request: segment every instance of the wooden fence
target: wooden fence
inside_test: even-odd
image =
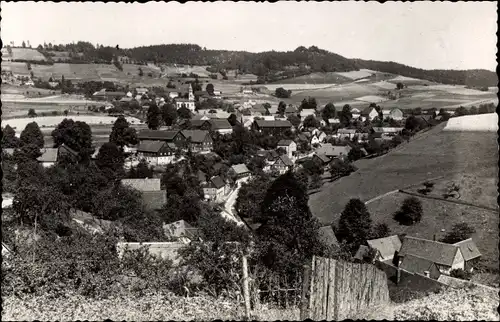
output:
[[[306,284],[304,287],[303,301],[301,309],[301,319],[324,320],[341,320],[351,318],[361,311],[371,307],[390,303],[386,274],[372,265],[351,263],[327,258],[315,257],[312,261],[310,272],[305,269],[304,280]]]

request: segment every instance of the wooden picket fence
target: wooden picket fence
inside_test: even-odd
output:
[[[305,270],[301,310],[301,319],[324,320],[340,320],[352,318],[357,313],[368,308],[390,303],[386,274],[372,265],[346,262],[327,258],[315,257],[312,261],[311,267]]]

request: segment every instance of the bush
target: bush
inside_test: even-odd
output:
[[[420,222],[423,212],[422,205],[420,200],[414,197],[409,197],[404,200],[402,205],[400,209],[393,216],[394,220],[398,221],[402,225],[412,225],[415,223]]]
[[[450,244],[453,244],[463,240],[470,238],[472,234],[476,232],[474,228],[470,226],[466,223],[460,223],[453,226],[451,231],[445,235],[446,236],[441,239],[442,242]]]
[[[470,280],[472,276],[473,275],[469,272],[459,268],[460,269],[454,269],[450,271],[450,276],[452,277],[461,279],[466,280]]]
[[[292,91],[290,90],[285,90],[284,88],[280,87],[275,90],[275,93],[276,97],[281,98],[289,98],[291,95]]]

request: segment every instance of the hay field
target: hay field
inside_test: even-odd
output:
[[[458,117],[451,118],[447,123],[443,131],[477,131],[498,132],[498,115],[495,113],[490,113],[488,114],[474,115],[470,115]]]
[[[10,71],[14,74],[23,75],[21,76],[26,76],[30,75],[30,72],[27,67],[26,63],[18,62],[12,62],[2,61],[2,70],[6,71]],[[32,64],[32,68],[36,65]]]
[[[325,183],[321,191],[310,196],[309,203],[312,212],[322,223],[329,223],[337,220],[346,203],[352,198],[359,198],[366,201],[388,192],[414,184],[418,184],[426,180],[439,176],[457,173],[476,173],[480,171],[484,176],[497,177],[498,150],[496,133],[486,132],[457,132],[443,131],[445,124],[440,124],[434,128],[413,138],[409,143],[383,156],[372,159],[359,160],[355,163],[358,169],[355,173],[331,183]]]
[[[352,79],[338,74],[339,73],[332,72],[322,73],[316,72],[311,74],[294,77],[279,81],[272,84],[331,84],[329,85],[338,84],[343,84],[347,83],[352,82]]]
[[[293,84],[278,84],[274,83],[272,84],[268,84],[264,85],[265,87],[274,92],[276,89],[281,87],[287,90],[297,91],[302,90],[311,90],[328,88],[334,86],[331,84],[307,84],[303,83]]]
[[[356,98],[356,100],[371,103],[380,103],[388,100],[388,98],[379,96],[371,95],[367,95],[369,96],[364,96]]]
[[[345,72],[341,72],[335,73],[341,76],[346,77],[352,80],[357,80],[363,78],[369,77],[375,73],[364,68],[364,70],[355,71]]]
[[[39,52],[38,50],[30,48],[12,48],[12,59],[32,60],[35,61],[45,61],[47,60],[44,55]],[[3,50],[2,53],[3,55]]]
[[[164,69],[164,73],[168,76],[174,76],[180,73],[183,73],[188,74],[192,73],[196,74],[201,77],[208,77],[211,73],[206,70],[207,66],[202,66],[176,65],[161,65]]]
[[[362,84],[350,83],[336,86],[330,86],[326,88],[314,89],[297,92],[292,92],[291,102],[297,104],[301,102],[303,98],[313,97],[322,103],[344,101],[353,101],[362,96],[382,94],[385,91],[368,84]]]
[[[76,121],[80,121],[85,122],[90,125],[91,124],[113,124],[118,118],[104,115],[95,116],[85,115],[80,115],[78,116],[71,116],[67,117],[63,116],[52,116],[29,118],[19,118],[3,120],[2,125],[4,126],[8,124],[18,132],[20,133],[26,126],[28,123],[35,122],[41,127],[55,127],[60,123],[66,118],[70,118]],[[132,117],[126,117],[127,121],[132,124],[137,123],[141,123],[139,119]]]

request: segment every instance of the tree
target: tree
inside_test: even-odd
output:
[[[28,112],[28,117],[31,117],[32,118],[37,116],[37,114],[33,108],[30,108]]]
[[[292,114],[288,116],[287,119],[294,127],[298,127],[300,125],[301,121],[299,117],[293,114]]]
[[[131,128],[128,122],[124,116],[119,116],[115,122],[109,137],[109,142],[114,143],[121,148],[125,145],[133,145],[137,144],[138,140],[137,135],[135,128]]]
[[[25,41],[22,41],[22,48],[26,48],[26,44]]]
[[[352,162],[357,160],[365,156],[365,152],[363,152],[363,150],[357,146],[354,146],[348,153],[348,160]]]
[[[210,83],[206,85],[206,91],[210,96],[214,96],[214,85]]]
[[[314,115],[308,115],[304,120],[303,124],[305,128],[310,128],[308,127],[316,128],[320,127],[320,123],[316,118]]]
[[[149,106],[147,113],[147,119],[146,123],[147,123],[149,129],[156,130],[159,128],[160,124],[160,111],[158,107],[155,103],[154,103]]]
[[[235,126],[238,122],[237,118],[235,114],[231,114],[228,118],[229,119],[227,119],[231,126]]]
[[[474,228],[470,226],[466,223],[458,223],[460,224],[455,224],[452,228],[452,230],[446,234],[444,238],[441,239],[441,242],[452,244],[465,240],[471,237],[471,235],[475,233],[476,232]]]
[[[281,88],[276,88],[275,93],[276,97],[279,98],[289,98],[291,95],[292,91],[290,90],[285,90],[284,88],[280,87]]]
[[[392,217],[402,225],[411,225],[415,223],[420,222],[423,212],[421,201],[415,197],[409,197],[404,200],[402,205],[400,209]]]
[[[488,105],[482,104],[479,107],[477,115],[478,114],[485,114],[489,113],[489,110],[487,106]]]
[[[360,245],[364,244],[370,236],[372,222],[370,214],[367,209],[365,204],[360,199],[350,199],[341,214],[337,234],[339,240],[346,243],[350,252],[354,255]]]
[[[124,157],[119,147],[115,143],[109,142],[102,145],[96,158],[96,164],[98,168],[102,170],[104,175],[109,179],[112,180],[116,179],[122,175],[123,173]]]
[[[466,280],[470,280],[472,277],[472,273],[468,271],[466,271],[460,268],[456,269],[452,269],[450,272],[450,276],[452,277],[461,279]]]
[[[20,149],[18,149],[14,150],[13,158],[17,164],[25,163],[31,161],[36,161],[38,157],[40,157],[42,154],[40,150],[40,147],[34,144],[23,144]]]
[[[16,137],[16,133],[14,129],[7,124],[2,130],[2,148],[18,148],[20,144],[20,139]]]
[[[379,223],[373,227],[371,234],[371,238],[369,239],[375,239],[388,237],[390,234],[390,230],[387,224],[383,223]]]
[[[144,73],[141,67],[139,67],[138,70],[138,74],[141,78],[144,74]]]
[[[82,161],[88,161],[94,150],[92,146],[92,132],[90,127],[87,123],[70,119],[64,119],[51,133],[54,143],[54,147],[58,147],[64,144],[79,153],[79,155]]]
[[[278,106],[278,110],[277,110],[279,115],[283,116],[285,113],[286,107],[286,103],[282,101],[280,101]]]
[[[238,193],[237,200],[236,198],[235,208],[239,215],[245,218],[251,218],[258,221],[261,220],[262,215],[260,206],[265,197],[266,193],[272,182],[272,180],[267,176],[261,176],[259,175],[254,177],[246,183],[243,183]]]
[[[345,104],[342,110],[342,112],[340,118],[340,123],[345,126],[349,125],[352,118],[351,108],[349,104]]]
[[[336,109],[333,103],[327,103],[321,113],[323,119],[324,119],[327,123],[328,119],[335,118],[336,116]]]
[[[185,119],[191,119],[192,115],[190,110],[184,106],[183,106],[177,110],[177,113],[180,118]]]
[[[395,85],[398,87],[395,87],[399,90],[403,89],[404,88],[404,84],[400,82],[399,82]]]
[[[461,116],[468,115],[469,113],[468,111],[465,107],[461,106],[455,110],[455,115],[457,116]]]
[[[411,132],[416,132],[422,129],[423,127],[423,125],[421,121],[414,116],[412,115],[408,117],[405,122],[405,129],[409,130]]]
[[[128,175],[129,178],[153,178],[154,173],[153,168],[149,166],[148,162],[143,159],[138,163],[137,167],[132,167],[129,172]]]
[[[44,138],[42,133],[37,123],[36,122],[32,122],[27,124],[25,128],[21,133],[20,138],[20,142],[21,146],[25,145],[32,144],[38,147],[39,148],[43,148],[44,144]]]
[[[357,169],[354,165],[348,162],[343,161],[339,159],[334,159],[330,164],[330,173],[332,177],[340,177],[349,175],[351,173],[356,171]]]
[[[290,277],[297,273],[298,269],[314,255],[322,255],[325,249],[318,237],[319,222],[311,214],[308,205],[307,187],[300,183],[291,171],[279,177],[271,184],[261,205],[261,210],[263,218],[262,224],[257,231],[258,238],[257,251],[259,259],[265,266]]]
[[[177,121],[178,113],[177,115],[177,110],[174,105],[170,103],[167,103],[162,106],[162,117],[163,121],[166,126],[172,126]]]
[[[470,115],[473,115],[478,114],[478,111],[476,107],[474,106],[473,106],[468,110],[470,111],[468,111]]]

